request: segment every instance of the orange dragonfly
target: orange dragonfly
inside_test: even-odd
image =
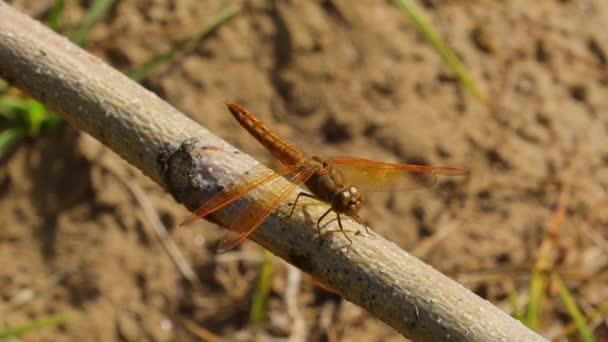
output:
[[[468,174],[466,170],[456,168],[387,163],[358,158],[336,158],[326,159],[316,156],[310,157],[280,137],[254,116],[236,103],[227,101],[226,105],[236,120],[282,164],[271,168],[262,165],[254,168],[216,194],[179,225],[188,224],[213,212],[237,200],[252,191],[256,191],[253,202],[232,223],[218,248],[218,253],[234,248],[247,238],[276,207],[298,186],[304,184],[312,194],[302,192],[298,194],[288,217],[292,215],[299,197],[310,197],[329,204],[329,209],[317,219],[317,229],[320,237],[320,223],[331,211],[335,212],[340,229],[352,244],[352,240],[344,232],[340,216],[344,215],[350,217],[367,228],[358,214],[363,201],[363,191],[402,191],[432,186],[437,182],[437,175],[455,176]],[[285,178],[290,182],[278,182],[281,177]]]

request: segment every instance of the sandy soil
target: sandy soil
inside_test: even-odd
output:
[[[530,270],[565,183],[572,188],[563,195],[569,201],[553,253],[562,276],[586,313],[607,301],[608,217],[604,208],[608,186],[608,71],[608,5],[601,0],[543,1],[419,1],[428,17],[465,64],[490,100],[490,109],[468,94],[412,25],[389,1],[272,1],[248,0],[241,14],[208,39],[152,75],[145,85],[218,135],[264,161],[270,158],[226,112],[222,101],[233,99],[255,112],[276,131],[297,146],[325,155],[350,155],[388,161],[470,168],[470,178],[444,180],[430,190],[370,195],[362,216],[380,233],[510,313],[509,294],[519,293],[523,305]],[[247,241],[236,252],[217,259],[214,250],[223,230],[205,222],[169,232],[201,279],[203,289],[193,290],[179,273],[153,233],[140,205],[120,179],[127,179],[142,189],[166,226],[171,228],[187,213],[164,191],[95,141],[67,126],[59,131],[23,143],[2,160],[0,172],[0,265],[1,324],[12,325],[53,313],[72,312],[77,318],[67,324],[30,335],[25,340],[198,340],[186,326],[187,320],[227,340],[296,336],[325,341],[402,341],[403,337],[356,306],[322,290],[305,278],[296,297],[299,319],[286,316],[286,283],[292,268],[277,259],[266,320],[259,328],[252,328],[246,319],[262,252],[256,244]],[[122,1],[114,5],[108,17],[95,27],[85,47],[121,70],[139,64],[204,26],[227,1]],[[540,331],[548,337],[560,332],[570,321],[557,297],[546,300]],[[41,19],[47,2],[12,1],[16,6]],[[78,21],[84,9],[73,7],[63,17],[66,29]],[[594,331],[599,338],[608,338],[606,323]],[[34,296],[23,304],[17,301],[28,290]]]

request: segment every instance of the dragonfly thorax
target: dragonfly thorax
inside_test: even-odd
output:
[[[363,193],[354,185],[345,185],[344,177],[341,171],[333,165],[330,161],[322,159],[318,157],[313,157],[312,160],[317,163],[317,167],[316,174],[307,181],[306,185],[317,198],[332,205],[332,210],[339,214],[343,214],[347,216],[355,216],[361,207],[363,200]]]
[[[332,208],[335,212],[339,214],[343,214],[347,216],[352,216],[357,214],[361,207],[363,200],[363,195],[361,191],[354,185],[349,186],[345,187],[339,191],[334,193],[333,197],[331,202]]]

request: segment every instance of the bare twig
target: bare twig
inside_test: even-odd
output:
[[[466,196],[464,204],[457,217],[443,217],[440,219],[438,224],[439,228],[433,235],[419,243],[418,243],[416,247],[409,252],[413,255],[418,258],[424,259],[431,250],[438,244],[455,231],[461,228],[467,218],[470,217],[473,212],[474,203],[473,199],[474,187],[474,180],[479,179],[478,175],[471,173],[467,183],[465,192]],[[474,167],[473,169],[478,169]]]
[[[202,288],[200,281],[193,269],[181,252],[179,248],[171,238],[147,196],[141,188],[135,183],[127,181],[124,176],[106,165],[100,165],[126,187],[141,207],[144,215],[149,223],[150,228],[154,232],[162,246],[180,272],[194,288]]]
[[[462,226],[462,219],[455,219],[451,218],[451,220],[447,219],[441,220],[439,224],[440,228],[435,234],[419,243],[411,252],[411,254],[419,258],[424,258],[436,245],[442,241],[458,228]]]
[[[156,96],[75,45],[0,1],[0,75],[61,114],[71,124],[95,137],[151,178],[192,211],[218,189],[218,185],[230,182],[235,175],[256,165],[253,159],[243,154],[191,120]],[[374,239],[352,234],[352,247],[341,234],[324,234],[320,243],[314,222],[298,212],[288,219],[281,220],[287,209],[284,205],[278,209],[252,234],[251,239],[339,292],[347,299],[361,306],[406,336],[414,340],[489,341],[543,341],[541,337],[489,303],[381,237]],[[211,220],[225,226],[251,198],[247,197],[211,215]],[[343,226],[348,232],[363,231],[364,227],[345,220]],[[310,217],[318,217],[322,208],[309,208]],[[337,222],[329,222],[330,230],[337,229]]]
[[[186,318],[181,317],[181,321],[184,326],[189,332],[198,337],[203,341],[208,342],[220,342],[222,339],[208,330],[192,321]]]

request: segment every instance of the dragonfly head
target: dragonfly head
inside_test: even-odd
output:
[[[335,193],[332,199],[332,207],[335,212],[349,216],[356,215],[361,207],[363,200],[363,195],[356,186],[350,185]]]

